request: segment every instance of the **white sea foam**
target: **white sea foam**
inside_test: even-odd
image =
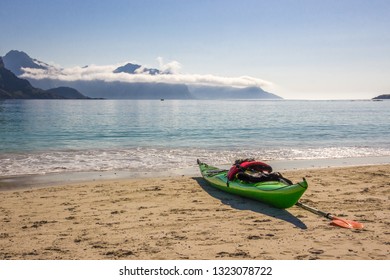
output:
[[[140,172],[167,171],[178,168],[183,169],[196,166],[196,159],[198,158],[211,164],[220,165],[225,165],[230,164],[238,158],[252,157],[262,161],[282,160],[324,159],[329,158],[371,157],[380,156],[390,156],[390,150],[384,149],[345,147],[332,147],[328,148],[290,149],[291,148],[280,149],[258,149],[254,150],[246,149],[223,150],[189,149],[147,148],[119,149],[73,150],[27,153],[9,153],[0,155],[0,176],[9,176],[31,174],[43,174],[59,172],[97,171],[126,170]]]

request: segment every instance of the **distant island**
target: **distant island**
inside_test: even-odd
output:
[[[373,98],[373,100],[389,99],[390,99],[390,94],[382,94],[384,95],[380,95],[378,96]]]
[[[189,85],[181,83],[153,82],[126,82],[118,80],[94,79],[85,80],[81,79],[74,80],[54,78],[56,76],[45,77],[29,76],[25,74],[26,69],[38,72],[50,72],[61,73],[62,69],[56,67],[44,62],[32,58],[23,51],[11,50],[3,58],[5,67],[18,76],[27,79],[34,87],[49,91],[49,93],[60,94],[58,90],[53,92],[50,88],[72,88],[92,98],[117,99],[150,99],[154,100],[169,99],[282,99],[281,97],[265,91],[258,86],[244,87],[201,85]],[[153,68],[148,68],[138,64],[128,63],[115,69],[111,73],[112,77],[122,76],[137,77],[136,75],[142,75],[145,77],[157,77],[162,74],[168,77],[175,75],[168,70],[161,70]],[[88,71],[90,66],[86,66],[81,69]],[[66,96],[73,96],[71,93]]]
[[[90,99],[76,90],[72,88],[66,87],[62,87],[54,88],[47,90],[40,89],[32,86],[29,81],[19,78],[13,73],[9,70],[5,68],[2,58],[0,56],[0,99]]]

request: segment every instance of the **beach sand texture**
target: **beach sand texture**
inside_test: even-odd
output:
[[[284,260],[309,259],[343,259],[381,260],[389,259],[390,239],[390,165],[297,170],[282,173],[295,182],[304,177],[308,180],[309,188],[302,198],[302,202],[342,218],[359,221],[366,227],[361,230],[350,230],[329,225],[329,220],[295,206],[286,210],[276,209],[255,201],[227,194],[208,186],[200,175],[195,177],[181,176],[163,178],[99,181],[44,188],[0,192],[0,259],[75,259],[79,260],[122,259],[152,260],[157,259],[188,259],[192,260],[247,259]]]

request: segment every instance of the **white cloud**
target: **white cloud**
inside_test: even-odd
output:
[[[122,73],[113,73],[114,70],[123,64],[99,66],[97,65],[92,65],[85,67],[60,68],[51,66],[45,69],[21,68],[25,72],[21,77],[26,78],[39,79],[51,79],[67,81],[73,81],[82,80],[87,81],[100,80],[108,82],[112,82],[116,81],[132,83],[137,82],[168,83],[177,84],[197,85],[220,86],[245,87],[254,87],[269,88],[274,85],[270,82],[249,76],[229,77],[218,76],[210,74],[206,75],[196,74],[180,74],[181,64],[175,61],[164,63],[162,58],[159,57],[158,60],[162,74],[153,75],[142,73],[141,69],[134,74]]]
[[[157,59],[159,63],[160,71],[161,69],[162,73],[171,74],[177,74],[179,73],[181,68],[181,64],[180,63],[176,61],[172,61],[168,63],[164,64],[163,59],[162,57],[158,57]]]

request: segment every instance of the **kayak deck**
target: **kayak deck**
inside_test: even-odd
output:
[[[227,174],[228,170],[222,170],[198,161],[200,171],[204,179],[211,185],[223,191],[233,194],[257,200],[272,206],[279,208],[288,208],[294,205],[301,197],[308,187],[308,184],[304,178],[303,181],[296,184],[288,185],[278,181],[272,181],[255,183],[251,183],[238,180],[228,181]]]

